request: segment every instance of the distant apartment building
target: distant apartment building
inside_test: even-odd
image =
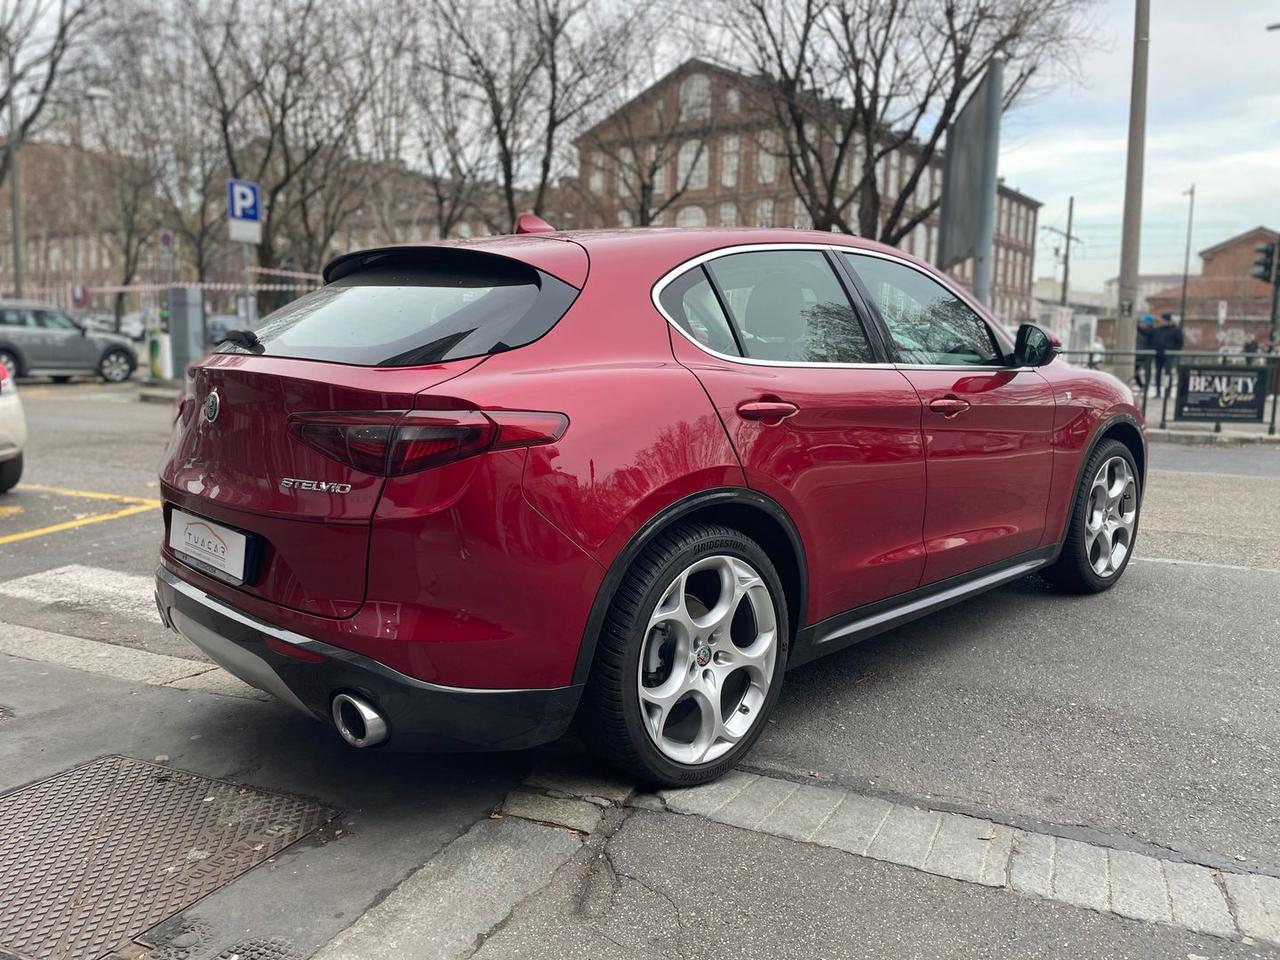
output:
[[[780,226],[811,229],[813,224],[780,155],[781,131],[769,110],[750,107],[757,81],[733,70],[695,58],[682,65],[577,139],[583,205],[576,219],[581,226],[639,226],[637,214],[647,201],[652,226]],[[998,190],[991,308],[1008,322],[1015,323],[1033,316],[1033,267],[1039,202],[1001,183]],[[880,162],[879,183],[885,210],[897,198],[916,163],[910,143]],[[901,241],[900,248],[930,262],[937,260],[938,218],[934,212]],[[942,184],[942,159],[936,155],[905,206],[908,211],[923,209],[939,197]],[[961,283],[972,283],[973,261],[961,262],[951,272]],[[846,188],[853,184],[855,157],[840,176]]]
[[[1175,284],[1180,284],[1182,280],[1182,273],[1170,274],[1140,274],[1137,280],[1137,299],[1134,310],[1136,317],[1152,312],[1149,300],[1150,296]],[[1120,305],[1119,278],[1114,277],[1104,282],[1104,305],[1108,313],[1112,315],[1118,314]]]

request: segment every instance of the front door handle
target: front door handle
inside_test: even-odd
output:
[[[947,418],[952,418],[966,411],[970,406],[969,402],[954,396],[937,397],[929,403],[930,410]]]
[[[783,401],[760,400],[744,402],[737,406],[737,413],[742,419],[754,421],[778,422],[797,413],[799,408],[794,404]]]

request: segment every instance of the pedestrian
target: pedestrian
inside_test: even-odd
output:
[[[1135,363],[1134,374],[1135,382],[1145,396],[1150,383],[1151,355],[1142,352],[1152,350],[1153,317],[1149,314],[1143,314],[1136,328],[1135,347]]]
[[[1242,351],[1245,357],[1245,363],[1252,366],[1256,361],[1256,356],[1259,352],[1259,344],[1256,336],[1252,335],[1246,340],[1243,346]]]
[[[1161,314],[1158,322],[1152,332],[1152,347],[1155,351],[1155,374],[1156,396],[1160,398],[1162,389],[1166,388],[1165,375],[1167,368],[1171,379],[1176,357],[1170,360],[1168,353],[1182,351],[1184,340],[1182,329],[1173,323],[1171,312],[1166,312]]]

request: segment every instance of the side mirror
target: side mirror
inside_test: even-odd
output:
[[[1042,366],[1051,362],[1061,350],[1061,342],[1053,335],[1035,324],[1025,323],[1018,328],[1015,344],[1014,359],[1015,366]]]

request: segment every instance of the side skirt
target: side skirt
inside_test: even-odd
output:
[[[1061,544],[1054,544],[1020,554],[1014,557],[883,600],[868,604],[800,629],[788,661],[788,668],[796,667],[879,634],[1026,575],[1054,561],[1060,552]]]

